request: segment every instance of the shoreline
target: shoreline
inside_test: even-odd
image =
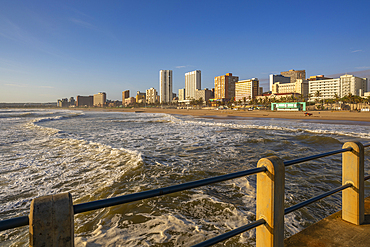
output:
[[[115,112],[137,112],[138,114],[143,113],[164,113],[172,115],[190,115],[195,117],[218,118],[254,118],[258,119],[265,118],[288,119],[303,120],[308,120],[314,122],[320,122],[321,120],[342,121],[349,121],[364,122],[361,124],[370,124],[370,112],[360,112],[338,111],[308,111],[314,115],[310,116],[305,116],[303,111],[295,112],[290,112],[257,110],[249,111],[237,110],[239,111],[231,110],[220,110],[198,109],[173,109],[151,108],[129,108],[131,109],[123,108],[75,108],[72,110],[92,111]]]

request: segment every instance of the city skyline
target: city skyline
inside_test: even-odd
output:
[[[90,95],[100,92],[106,92],[109,99],[119,101],[123,90],[142,91],[153,87],[159,90],[158,70],[164,69],[173,71],[173,92],[177,93],[179,89],[184,87],[185,73],[196,70],[202,70],[202,88],[213,88],[215,76],[219,76],[229,72],[239,76],[240,80],[258,78],[262,87],[267,91],[269,74],[275,74],[292,69],[305,69],[308,76],[323,74],[332,78],[346,73],[361,77],[370,77],[370,62],[368,58],[370,54],[369,34],[367,27],[370,23],[366,10],[370,6],[369,2],[349,3],[344,1],[328,2],[323,3],[318,1],[281,3],[270,1],[248,3],[243,1],[224,2],[220,1],[184,2],[169,1],[145,2],[129,2],[113,1],[108,3],[27,1],[3,2],[0,12],[0,67],[0,102],[51,102],[67,96]],[[293,13],[288,15],[282,15],[278,13]]]

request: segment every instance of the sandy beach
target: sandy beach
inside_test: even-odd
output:
[[[354,121],[368,122],[370,125],[370,112],[330,111],[308,111],[313,114],[310,116],[305,116],[303,112],[291,112],[273,111],[257,110],[251,111],[237,110],[220,110],[198,109],[173,109],[151,108],[84,108],[76,108],[76,110],[93,111],[127,112],[148,113],[159,113],[189,115],[200,117],[204,117],[231,118],[235,117],[258,118],[275,118],[288,119],[317,120],[317,121],[324,120],[331,120]]]

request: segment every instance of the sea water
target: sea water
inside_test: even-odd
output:
[[[338,149],[347,141],[359,141],[366,144],[370,139],[370,124],[365,122],[274,119],[209,117],[205,118],[163,114],[112,112],[85,112],[81,111],[20,109],[16,110],[0,109],[0,220],[28,215],[32,198],[64,192],[71,192],[75,204],[139,192],[254,168],[260,158],[276,155],[286,161]],[[190,246],[246,224],[255,221],[256,176],[253,175],[224,182],[176,193],[75,215],[75,245],[80,246]],[[341,185],[341,154],[286,167],[285,206],[289,207]],[[285,237],[293,234],[341,209],[341,193],[332,196],[285,216]],[[28,246],[28,227],[21,227],[0,232],[0,246]],[[255,229],[229,239],[223,243],[230,246],[255,246]],[[365,151],[365,175],[370,173],[369,150]],[[367,181],[365,195],[369,195],[370,187]]]

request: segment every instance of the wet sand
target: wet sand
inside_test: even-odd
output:
[[[164,113],[176,115],[176,114],[185,115],[190,115],[200,117],[230,118],[237,118],[241,117],[246,118],[266,118],[297,119],[308,120],[318,122],[321,120],[350,121],[354,121],[365,122],[361,124],[370,124],[370,112],[361,112],[339,111],[309,111],[313,116],[305,116],[303,112],[295,112],[269,111],[259,110],[249,111],[239,110],[237,111],[233,110],[229,110],[189,109],[172,109],[150,108],[133,108],[129,109],[125,108],[76,108],[76,110],[93,111],[122,112],[137,112],[138,114],[143,113]]]

